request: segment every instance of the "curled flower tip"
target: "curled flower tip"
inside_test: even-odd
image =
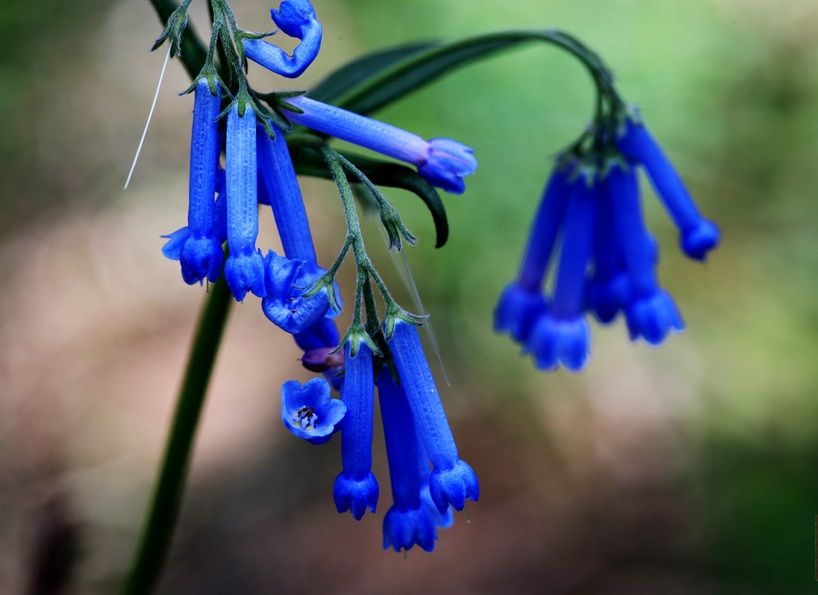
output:
[[[356,520],[360,520],[364,515],[367,508],[374,513],[376,509],[379,493],[378,483],[374,475],[370,471],[361,479],[355,479],[342,472],[336,478],[333,488],[333,496],[337,511],[341,513],[349,511]]]
[[[581,370],[588,361],[590,349],[590,332],[587,321],[582,315],[572,319],[557,319],[547,314],[540,317],[531,334],[526,347],[531,353],[538,368],[546,370],[556,369],[560,365],[573,372]]]
[[[315,264],[300,260],[286,258],[269,251],[264,261],[266,294],[262,300],[262,309],[268,319],[287,332],[294,334],[304,331],[313,325],[326,315],[330,306],[327,293],[324,289],[309,297],[304,297],[305,290],[322,276],[324,271]]]
[[[248,292],[252,292],[256,296],[261,297],[265,295],[264,275],[264,263],[259,251],[244,255],[238,255],[230,254],[224,267],[225,279],[236,300],[242,302]]]
[[[477,476],[471,467],[464,461],[458,460],[453,467],[446,469],[434,469],[429,479],[430,495],[440,514],[445,514],[450,506],[459,511],[463,510],[466,499],[477,501],[479,497],[479,484]]]
[[[427,552],[433,551],[437,536],[433,519],[424,509],[404,509],[393,505],[386,514],[383,523],[383,546],[385,550],[391,548],[397,552],[408,550],[417,545]]]
[[[221,243],[216,237],[206,236],[197,238],[191,237],[186,241],[181,251],[180,259],[183,279],[188,285],[200,282],[205,278],[214,283],[220,276],[224,259],[224,255]]]
[[[539,291],[530,291],[522,287],[516,282],[512,282],[503,291],[494,312],[494,331],[499,332],[507,332],[518,342],[525,343],[537,317],[545,311],[547,307],[545,299]]]
[[[303,31],[317,21],[316,14],[310,0],[284,0],[280,5],[278,10],[271,9],[271,18],[282,31],[289,36],[299,38],[303,37]]]
[[[667,292],[657,288],[653,293],[637,299],[630,304],[626,311],[626,320],[631,340],[635,340],[641,337],[653,345],[657,345],[664,341],[670,331],[682,331],[684,327],[684,322],[672,298]]]
[[[296,436],[313,444],[321,444],[328,441],[345,415],[347,410],[346,405],[338,399],[331,399],[329,385],[323,378],[315,378],[303,384],[293,380],[284,383],[282,387],[282,420],[285,426]]]
[[[720,238],[720,233],[718,227],[711,221],[704,219],[700,219],[695,226],[684,231],[681,237],[681,247],[684,253],[690,258],[695,260],[704,261],[708,253],[718,245]]]
[[[456,141],[445,138],[436,138],[429,141],[428,155],[426,161],[418,166],[419,173],[432,185],[454,194],[462,194],[465,190],[464,177],[473,174],[477,168],[477,162],[472,149]]]
[[[320,373],[335,369],[340,369],[344,363],[344,359],[343,352],[330,347],[319,347],[305,351],[301,361],[304,368],[310,371]]]

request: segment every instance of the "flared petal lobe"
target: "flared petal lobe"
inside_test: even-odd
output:
[[[347,409],[345,404],[340,400],[330,398],[330,386],[323,378],[315,378],[303,384],[293,380],[284,383],[282,387],[282,420],[285,426],[295,435],[313,444],[321,444],[328,441],[344,417]]]

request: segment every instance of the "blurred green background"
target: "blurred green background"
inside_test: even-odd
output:
[[[538,373],[510,341],[491,332],[492,307],[501,288],[513,277],[551,157],[585,125],[594,99],[586,74],[567,56],[543,46],[509,52],[458,72],[377,115],[425,136],[451,136],[474,147],[481,164],[464,197],[446,196],[453,236],[444,250],[435,250],[429,217],[410,195],[391,193],[420,242],[409,253],[418,286],[435,326],[451,386],[436,372],[462,454],[481,474],[482,500],[440,536],[435,554],[412,551],[406,558],[380,550],[380,517],[390,501],[381,438],[376,436],[375,465],[383,489],[378,515],[358,523],[334,513],[330,491],[339,463],[338,443],[316,449],[292,439],[280,425],[278,387],[286,378],[306,378],[295,347],[249,301],[233,311],[198,440],[188,494],[161,593],[505,594],[806,593],[816,590],[814,524],[818,509],[818,252],[816,242],[818,171],[818,7],[814,0],[575,0],[470,0],[314,0],[326,31],[322,54],[298,84],[252,70],[257,88],[306,88],[347,60],[377,47],[422,38],[453,38],[497,28],[555,26],[578,34],[614,67],[622,95],[639,106],[706,213],[723,227],[723,245],[704,266],[681,258],[672,227],[652,196],[646,196],[649,223],[663,245],[660,278],[676,297],[689,328],[658,349],[629,343],[623,327],[594,328],[593,361],[583,374]],[[144,153],[129,191],[121,190],[151,99],[163,56],[146,51],[161,28],[147,0],[63,2],[6,2],[0,10],[0,164],[0,274],[0,590],[4,593],[113,593],[127,566],[164,438],[202,290],[181,283],[176,265],[161,258],[159,237],[184,222],[190,98],[175,95],[188,85],[180,64],[171,63]],[[329,263],[343,238],[334,187],[307,179],[303,186],[323,260]],[[267,2],[233,0],[239,21],[249,29],[268,29]],[[370,223],[368,240],[394,287],[401,282]],[[207,27],[202,1],[195,0],[192,15],[199,32]],[[270,220],[264,220],[262,245],[277,246]]]

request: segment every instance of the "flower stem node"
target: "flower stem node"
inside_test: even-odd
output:
[[[477,168],[477,162],[472,149],[456,141],[445,138],[434,138],[429,141],[428,152],[426,161],[418,166],[419,173],[432,185],[454,194],[462,194],[465,190],[465,182],[463,178],[473,174]]]
[[[264,261],[266,294],[262,300],[262,309],[267,318],[286,332],[294,334],[304,331],[326,316],[330,309],[330,303],[326,288],[310,296],[305,296],[305,289],[310,286],[323,275],[325,271],[313,263],[281,256],[270,250]]]
[[[626,310],[626,320],[631,340],[642,338],[654,345],[661,344],[671,331],[683,331],[685,324],[672,298],[665,290],[657,289],[655,292],[632,302]]]
[[[503,291],[494,312],[494,331],[499,332],[507,332],[517,341],[523,344],[527,341],[536,319],[546,311],[547,305],[545,298],[539,291],[531,291],[523,287],[517,282],[512,282]]]
[[[373,514],[376,510],[379,494],[379,486],[373,473],[369,472],[361,479],[357,479],[342,472],[336,477],[333,487],[333,497],[338,513],[350,512],[357,521],[364,517],[367,507]]]
[[[330,386],[323,378],[316,378],[302,384],[294,380],[285,382],[282,387],[282,420],[284,424],[295,436],[313,444],[323,444],[330,439],[347,412],[347,408],[343,401],[330,398]]]
[[[383,523],[383,549],[393,548],[397,553],[403,550],[410,550],[416,544],[427,552],[433,551],[437,535],[434,521],[431,515],[423,508],[403,508],[393,505],[386,513]]]
[[[551,370],[561,366],[571,371],[576,372],[582,369],[588,360],[590,351],[590,330],[586,319],[582,316],[570,319],[558,319],[549,314],[545,314],[538,319],[533,329],[525,348],[530,351],[538,368],[545,370]]]

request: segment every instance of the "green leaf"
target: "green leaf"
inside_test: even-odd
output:
[[[379,50],[357,58],[339,68],[329,75],[310,91],[309,96],[316,100],[330,103],[339,97],[365,82],[370,78],[393,65],[421,52],[429,50],[439,44],[435,42],[424,41],[394,47],[384,50]]]
[[[436,233],[436,248],[442,247],[447,241],[449,232],[447,216],[444,205],[437,191],[414,170],[401,164],[375,159],[345,152],[339,152],[358,168],[376,185],[405,189],[413,193],[420,198],[429,210],[432,217]],[[318,147],[292,142],[289,147],[297,174],[329,179],[333,178]]]
[[[608,73],[597,56],[573,37],[563,32],[551,29],[539,30],[513,30],[481,35],[446,44],[433,44],[409,53],[401,59],[397,53],[400,48],[382,51],[381,55],[397,58],[369,70],[361,70],[354,83],[334,87],[335,96],[324,97],[324,101],[330,100],[337,106],[362,114],[369,114],[427,85],[450,72],[475,61],[532,42],[542,42],[557,46],[573,55],[583,63],[595,79]],[[353,66],[354,62],[335,72],[338,74]]]

